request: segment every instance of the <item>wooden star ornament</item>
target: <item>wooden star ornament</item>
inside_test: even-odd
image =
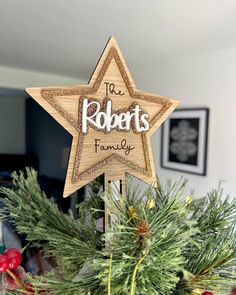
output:
[[[125,184],[125,174],[129,173],[148,183],[154,183],[156,176],[150,138],[153,133],[178,105],[178,101],[161,96],[137,90],[120,50],[115,39],[111,36],[88,84],[88,85],[34,88],[27,88],[26,91],[57,121],[73,136],[64,190],[64,197],[68,196],[101,174],[105,174],[105,182],[121,180],[124,188]]]

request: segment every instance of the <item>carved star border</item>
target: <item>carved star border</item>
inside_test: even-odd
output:
[[[108,42],[106,47],[100,59],[88,84],[89,85],[77,86],[73,86],[69,88],[57,87],[46,87],[41,89],[40,93],[43,99],[45,99],[69,124],[73,128],[75,132],[79,133],[79,139],[77,145],[71,182],[74,184],[93,173],[100,168],[106,165],[113,160],[116,160],[130,168],[148,177],[153,177],[153,173],[147,140],[147,133],[150,135],[155,130],[152,130],[156,122],[160,121],[160,125],[169,114],[175,109],[179,102],[169,98],[157,95],[145,93],[136,89],[134,83],[132,84],[131,80],[132,78],[127,68],[125,68],[125,63],[123,57],[115,40],[112,36]],[[140,133],[141,137],[145,162],[145,168],[138,165],[115,153],[107,157],[95,165],[84,171],[80,172],[79,170],[80,162],[83,146],[83,142],[86,135],[81,132],[81,124],[80,119],[77,123],[68,112],[64,110],[56,100],[56,97],[77,96],[86,96],[96,94],[113,59],[113,57],[115,61],[130,96],[132,98],[138,101],[141,100],[162,105],[160,110],[149,123],[150,125],[149,131],[145,133]],[[106,56],[101,68],[95,78],[94,82],[92,82],[94,76],[102,58],[106,53]],[[26,91],[34,98],[31,90],[35,88],[27,88]],[[81,112],[80,102],[77,111]],[[109,49],[108,53],[105,52],[108,47]],[[79,184],[77,188],[80,188]],[[58,120],[59,123],[62,123]]]

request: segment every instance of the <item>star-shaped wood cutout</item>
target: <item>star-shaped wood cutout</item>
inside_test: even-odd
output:
[[[26,91],[53,117],[71,134],[73,138],[64,190],[64,198],[88,183],[98,176],[104,173],[106,181],[122,180],[125,185],[125,174],[129,173],[142,180],[148,183],[154,183],[156,176],[151,145],[150,137],[153,133],[178,105],[178,101],[161,96],[152,94],[137,90],[117,43],[112,36],[108,42],[89,82],[87,85],[61,87],[27,88]],[[116,129],[112,129],[109,133],[104,130],[99,130],[90,123],[87,133],[82,132],[82,108],[84,99],[86,99],[99,102],[102,107],[109,99],[112,103],[112,112],[120,113],[128,110],[132,111],[137,104],[140,108],[142,112],[148,114],[149,129],[145,132],[138,132],[133,129],[127,131]]]

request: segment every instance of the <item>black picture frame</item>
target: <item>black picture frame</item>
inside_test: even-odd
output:
[[[184,108],[175,110],[162,126],[161,139],[161,167],[164,168],[204,176],[207,174],[207,159],[208,137],[209,113],[209,108]]]

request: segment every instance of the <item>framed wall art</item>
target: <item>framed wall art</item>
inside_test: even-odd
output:
[[[207,150],[208,132],[209,110],[208,108],[189,108],[187,109],[179,109],[175,110],[167,121],[163,124],[162,128],[161,161],[161,167],[184,172],[186,172],[201,175],[206,175],[207,163]]]

